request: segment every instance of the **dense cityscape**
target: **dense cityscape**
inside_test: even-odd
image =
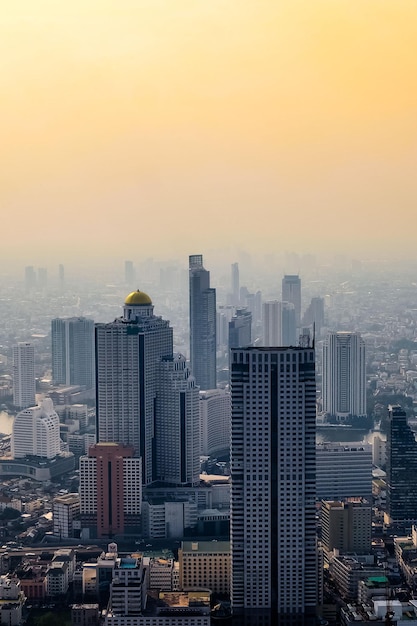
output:
[[[70,267],[42,268],[27,266],[20,276],[4,276],[0,297],[1,325],[1,481],[0,618],[4,624],[47,624],[61,623],[130,626],[171,624],[201,626],[219,622],[239,624],[390,624],[417,623],[417,480],[417,416],[417,321],[415,267],[400,261],[360,261],[338,256],[330,263],[293,253],[260,260],[242,252],[232,264],[213,258],[213,270],[199,254],[173,261],[129,260],[115,267],[109,283],[101,276],[72,276]]]

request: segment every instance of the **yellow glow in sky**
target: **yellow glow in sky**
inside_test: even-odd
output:
[[[395,241],[396,247],[413,255],[417,192],[417,2],[410,0],[73,0],[69,3],[46,0],[15,0],[2,3],[0,25],[1,130],[0,193],[3,256],[16,255],[16,238],[28,263],[39,257],[64,260],[74,254],[74,241],[84,256],[130,256],[181,254],[219,247],[274,251],[293,249],[302,252],[330,249],[357,255],[375,253]]]

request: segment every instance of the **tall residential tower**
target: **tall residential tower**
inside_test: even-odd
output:
[[[89,389],[94,388],[94,323],[92,319],[81,317],[73,317],[69,318],[57,318],[52,320],[51,325],[52,351],[52,376],[54,384],[73,385],[79,385]]]
[[[314,614],[317,600],[317,574],[315,526],[315,356],[312,348],[266,348],[233,349],[231,370],[232,408],[231,455],[231,532],[232,570],[231,600],[234,614],[252,615],[247,623],[254,624],[259,622],[250,620],[263,614],[271,616],[272,625],[277,616],[298,619],[297,623],[302,624],[306,615]]]
[[[17,407],[21,409],[34,406],[36,401],[35,398],[36,387],[35,378],[35,356],[34,347],[31,343],[25,342],[19,342],[13,349],[13,404]]]

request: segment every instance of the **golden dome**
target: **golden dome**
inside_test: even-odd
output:
[[[150,297],[145,293],[138,290],[130,293],[125,299],[125,305],[152,305],[152,301]]]

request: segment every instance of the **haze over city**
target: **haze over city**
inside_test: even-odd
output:
[[[252,252],[285,250],[342,252],[361,257],[413,256],[416,194],[416,68],[417,5],[413,2],[307,0],[263,1],[118,0],[74,0],[69,4],[46,0],[17,0],[3,7],[0,27],[2,148],[1,157],[2,265],[18,258],[24,263],[91,262],[128,256],[187,256],[189,246],[198,251],[247,249]]]

